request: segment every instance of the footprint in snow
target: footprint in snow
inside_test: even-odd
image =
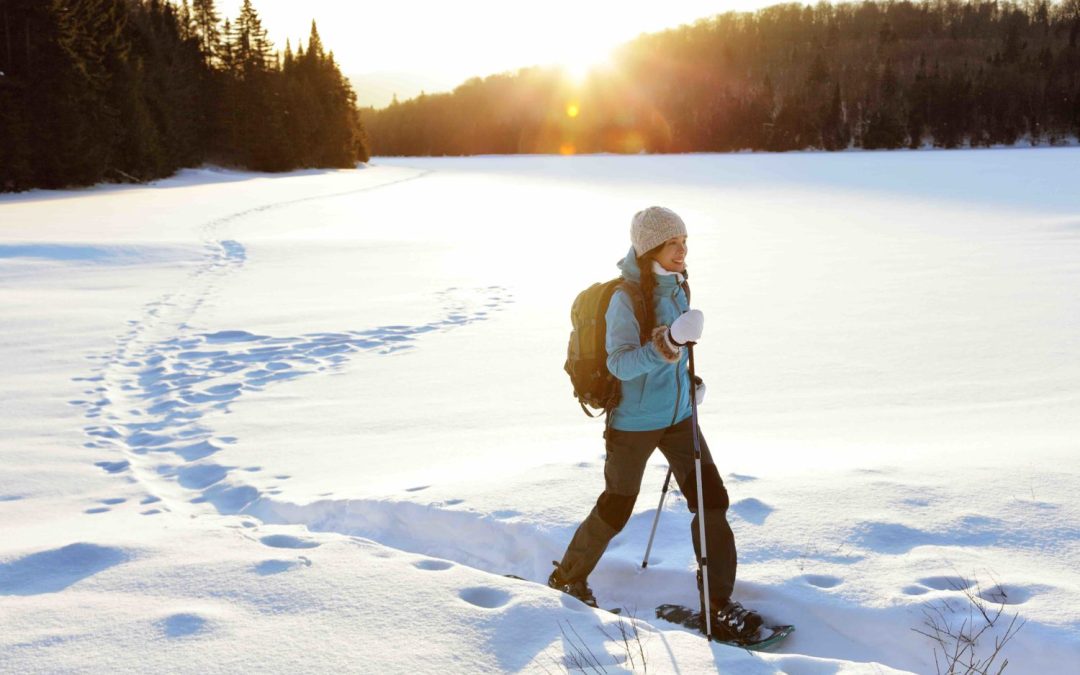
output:
[[[453,563],[444,560],[428,559],[415,562],[413,566],[419,569],[429,571],[441,571],[453,567]]]
[[[130,467],[130,463],[125,460],[112,462],[104,461],[95,463],[95,465],[101,468],[110,474],[114,474],[122,472],[126,470]]]
[[[228,468],[213,464],[205,464],[183,467],[177,473],[178,481],[182,487],[199,490],[204,489],[222,480],[227,476]]]
[[[270,535],[260,538],[260,542],[268,546],[276,548],[301,549],[318,547],[322,543],[308,539],[304,539],[290,535]]]
[[[0,595],[17,595],[22,596],[58,592],[83,579],[128,561],[132,557],[126,550],[87,543],[75,543],[56,549],[31,554],[7,563],[0,564]]]
[[[757,525],[762,525],[771,513],[776,509],[755,498],[747,498],[734,503],[730,506],[730,510],[744,520]]]
[[[258,574],[262,576],[277,574],[304,567],[310,567],[312,563],[308,558],[301,556],[294,560],[280,560],[276,559],[263,561],[254,566],[254,571]]]
[[[820,575],[811,574],[800,577],[808,584],[819,588],[826,589],[833,588],[843,583],[843,580],[837,577],[826,575]]]
[[[917,546],[938,543],[943,540],[942,536],[894,522],[864,521],[856,525],[850,537],[853,542],[866,549],[881,553],[892,554],[901,554],[906,553]]]
[[[466,602],[475,606],[486,609],[494,609],[503,606],[509,602],[511,595],[504,591],[496,589],[483,587],[473,587],[464,589],[459,593],[459,597]]]
[[[1036,595],[1053,590],[1050,586],[1035,585],[995,584],[985,587],[973,580],[957,576],[937,576],[920,579],[916,583],[902,588],[903,593],[910,596],[924,595],[931,590],[969,593],[992,605],[1017,605],[1025,603]]]
[[[993,605],[1016,605],[1025,603],[1037,594],[1052,590],[1049,586],[1024,586],[1009,584],[1000,584],[992,587],[981,589],[978,594],[981,599]]]
[[[194,635],[208,630],[209,624],[207,619],[197,614],[191,613],[178,613],[168,617],[161,622],[161,626],[166,636],[170,638],[179,638]]]

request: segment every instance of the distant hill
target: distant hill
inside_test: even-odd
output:
[[[363,121],[375,155],[459,155],[519,153],[621,153],[718,152],[752,150],[944,148],[1026,144],[1065,144],[1080,136],[1080,0],[1057,3],[1035,0],[1023,4],[977,0],[877,1],[776,5],[753,12],[728,12],[665,31],[641,35],[615,52],[610,66],[577,83],[551,68],[533,68],[468,80],[448,91],[410,100],[399,94],[400,105],[364,113]]]

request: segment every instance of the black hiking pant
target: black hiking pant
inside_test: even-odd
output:
[[[692,417],[668,428],[648,431],[625,431],[609,428],[606,433],[605,489],[592,510],[576,531],[559,566],[560,577],[570,581],[584,580],[592,572],[613,537],[621,531],[631,516],[640,487],[647,461],[657,447],[664,454],[692,513],[691,534],[695,555],[701,556],[698,498],[695,472]],[[729,599],[734,589],[737,560],[734,536],[726,517],[730,499],[699,429],[700,448],[702,455],[702,480],[710,593],[713,603]]]

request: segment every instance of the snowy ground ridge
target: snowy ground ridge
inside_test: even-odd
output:
[[[390,499],[361,499],[323,500],[304,505],[280,501],[264,496],[249,505],[244,511],[268,524],[299,524],[314,532],[331,532],[368,539],[396,549],[451,561],[495,574],[510,574],[533,579],[545,577],[551,570],[550,560],[562,554],[556,537],[542,531],[532,523],[515,521],[512,512],[491,514],[456,508],[456,500],[427,504]]]

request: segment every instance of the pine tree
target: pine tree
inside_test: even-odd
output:
[[[821,135],[822,147],[827,150],[838,150],[847,147],[849,141],[844,118],[843,102],[839,83],[836,83],[822,123]]]
[[[314,63],[318,63],[323,60],[324,54],[322,42],[317,30],[316,21],[312,20],[309,37],[307,53],[309,60]]]
[[[219,29],[220,18],[215,7],[214,0],[192,0],[192,18],[194,23],[195,33],[199,38],[200,48],[208,64],[216,63],[221,49],[222,35],[220,27]]]
[[[908,110],[906,124],[906,129],[908,137],[908,146],[913,149],[921,147],[930,115],[929,111],[933,104],[932,95],[933,87],[929,80],[929,75],[926,68],[927,64],[925,54],[920,54],[917,71],[911,86],[907,89]]]
[[[233,28],[235,35],[232,41],[235,47],[234,57],[243,77],[266,71],[270,65],[272,46],[268,38],[267,32],[262,26],[261,21],[250,0],[243,0],[241,11]]]
[[[123,50],[123,45],[118,44],[124,7],[121,3],[95,0],[76,4],[55,0],[40,2],[29,1],[26,10],[25,106],[29,114],[31,144],[35,154],[35,185],[53,187],[100,182],[106,176],[118,131],[118,113],[115,102],[109,98],[112,79],[105,62],[106,56]]]
[[[890,62],[886,62],[880,76],[877,97],[867,106],[865,126],[862,136],[862,147],[868,149],[893,149],[905,146],[906,137],[903,121],[905,117],[898,78]]]
[[[189,3],[189,0],[182,0],[179,16],[179,32],[182,39],[186,40],[192,37],[196,34],[196,30]]]

